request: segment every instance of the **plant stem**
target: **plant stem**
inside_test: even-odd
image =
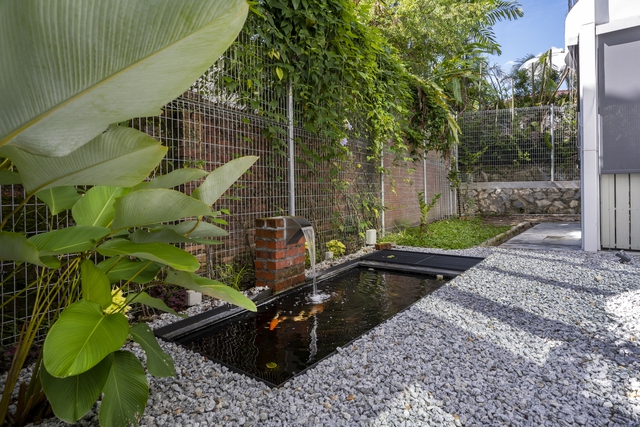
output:
[[[9,214],[6,217],[0,224],[0,230],[4,229],[8,220],[16,215],[19,210],[28,202],[33,195],[34,194],[28,194],[22,202]]]

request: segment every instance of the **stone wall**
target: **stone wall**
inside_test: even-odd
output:
[[[463,183],[460,187],[460,197],[459,201],[461,213],[467,215],[480,214],[580,214],[581,204],[581,190],[579,181],[557,181],[555,182],[519,182]]]

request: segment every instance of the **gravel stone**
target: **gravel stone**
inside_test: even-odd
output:
[[[640,260],[634,257],[630,263],[620,264],[612,253],[510,250],[498,248],[476,248],[457,251],[430,250],[426,252],[488,257],[475,267],[317,364],[314,368],[275,389],[230,370],[173,343],[160,341],[161,347],[175,358],[176,378],[149,378],[150,400],[139,426],[386,426],[640,426]],[[98,403],[76,426],[97,425]],[[179,319],[165,313],[149,324],[154,329]],[[206,301],[202,306],[189,308],[189,316],[209,308],[214,303]],[[140,357],[145,353],[133,342],[124,348]],[[39,425],[61,427],[67,424],[52,418]],[[342,262],[343,258],[320,263],[318,270]]]

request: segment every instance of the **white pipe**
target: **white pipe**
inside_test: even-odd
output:
[[[292,82],[289,80],[288,97],[288,145],[289,159],[288,166],[289,184],[288,188],[289,192],[289,216],[295,216],[295,164],[294,137],[293,114],[293,97]]]

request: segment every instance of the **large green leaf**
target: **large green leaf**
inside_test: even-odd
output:
[[[162,228],[161,229],[149,230],[138,229],[128,237],[130,240],[136,243],[145,243],[158,242],[174,244],[179,243],[192,243],[210,245],[220,244],[223,242],[204,238],[190,237],[186,237],[170,229]]]
[[[81,252],[91,249],[96,243],[100,239],[108,235],[112,230],[102,227],[96,227],[80,225],[65,228],[49,232],[38,234],[28,239],[32,243],[38,248],[40,255],[57,255]]]
[[[246,156],[231,161],[211,172],[202,184],[193,192],[192,197],[202,200],[206,204],[210,206],[217,201],[219,197],[249,169],[259,158],[255,156]]]
[[[71,209],[82,196],[79,194],[74,186],[63,186],[59,187],[51,188],[37,192],[36,197],[45,202],[49,208],[53,216],[67,209]]]
[[[82,198],[73,206],[72,215],[75,221],[79,225],[88,225],[105,227],[109,227],[113,220],[115,213],[115,202],[116,198],[121,197],[129,193],[130,189],[110,186],[97,186],[88,190]]]
[[[183,221],[175,225],[164,225],[153,227],[155,229],[167,229],[172,230],[181,235],[192,237],[207,238],[228,236],[228,232],[225,230],[215,225],[202,221],[191,220],[187,221]]]
[[[139,184],[133,189],[137,190],[141,189],[164,188],[173,188],[186,183],[197,180],[209,174],[207,172],[200,169],[186,168],[181,168],[164,175],[159,176],[150,181]]]
[[[22,234],[10,232],[0,232],[0,260],[14,261],[19,263],[24,262],[46,267],[55,268],[60,266],[59,260],[48,257],[41,259],[39,252],[35,244],[31,242]]]
[[[116,212],[111,228],[115,230],[177,220],[188,217],[198,217],[211,213],[211,208],[202,202],[177,191],[168,189],[146,189],[132,192],[125,196],[118,199],[115,204]]]
[[[17,172],[13,172],[5,169],[1,170],[0,171],[0,185],[6,185],[21,184],[22,181],[20,176]]]
[[[188,317],[187,315],[178,313],[173,309],[169,307],[160,299],[149,296],[146,292],[140,292],[138,293],[131,293],[127,295],[126,302],[127,305],[133,303],[140,303],[148,306],[152,308],[160,310],[184,318]]]
[[[93,406],[100,395],[109,375],[113,361],[113,355],[111,353],[91,369],[81,374],[65,378],[57,378],[48,373],[45,366],[40,370],[42,386],[52,407],[54,414],[60,419],[68,423],[73,423],[77,421],[87,413]]]
[[[132,424],[137,427],[139,418],[142,414],[147,403],[149,390],[145,372],[138,358],[131,353],[124,351],[116,351],[114,355],[114,360],[106,383],[103,388],[104,394],[99,413],[99,422],[102,427],[128,427]]]
[[[137,184],[143,180],[165,155],[167,148],[160,145],[157,140],[135,129],[114,126],[78,149],[63,157],[47,157],[36,155],[8,146],[0,148],[0,152],[10,158],[17,166],[27,192],[31,193],[54,187],[73,185],[106,185],[124,187],[129,187]]]
[[[0,146],[7,144],[45,155],[66,155],[106,129],[108,125],[131,118],[157,115],[161,106],[178,96],[212,64],[234,40],[244,23],[248,8],[245,0],[154,0],[84,0],[80,2],[42,0],[0,1],[0,100]]]
[[[138,323],[131,328],[131,334],[133,338],[143,349],[147,356],[147,368],[149,373],[157,377],[169,377],[175,375],[174,361],[170,355],[163,351],[158,343],[154,334],[146,323]]]
[[[172,271],[167,274],[165,282],[200,292],[207,295],[214,297],[251,311],[258,311],[253,301],[240,292],[217,281],[205,278],[192,273]]]
[[[123,280],[141,284],[145,284],[153,280],[161,268],[158,264],[144,260],[132,260],[127,257],[111,257],[99,263],[98,267],[107,274],[111,284]]]
[[[43,348],[43,361],[51,375],[62,378],[80,374],[87,371],[97,364],[109,354],[121,348],[129,334],[129,325],[127,317],[119,313],[104,315],[99,304],[85,300],[80,300],[63,310],[57,321],[52,327],[46,337]]]
[[[109,280],[105,273],[90,260],[84,260],[81,264],[81,275],[82,295],[84,299],[99,304],[103,310],[110,306],[112,302],[111,288]]]
[[[171,245],[162,243],[151,243],[139,244],[131,242],[125,239],[115,239],[105,242],[96,249],[101,255],[110,256],[126,255],[157,262],[161,264],[170,266],[178,270],[187,271],[196,271],[200,266],[198,260],[191,254],[183,250]]]

